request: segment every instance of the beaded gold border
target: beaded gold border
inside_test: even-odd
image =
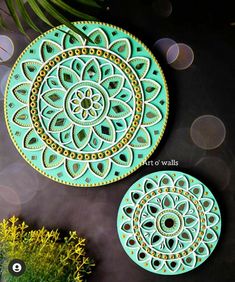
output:
[[[127,173],[120,176],[107,181],[102,182],[98,182],[94,184],[79,184],[62,180],[48,174],[44,171],[35,166],[26,156],[16,142],[13,134],[10,128],[8,119],[7,94],[9,90],[9,86],[11,77],[16,66],[22,57],[31,47],[35,43],[46,35],[60,28],[65,27],[65,25],[61,25],[53,28],[47,31],[38,37],[29,44],[21,54],[16,61],[12,68],[10,75],[9,75],[5,92],[4,103],[4,114],[7,128],[10,136],[14,144],[18,151],[22,156],[32,167],[43,175],[59,183],[72,186],[83,187],[95,187],[109,184],[115,182],[128,176],[131,174],[144,164],[146,161],[153,153],[159,144],[161,140],[166,127],[167,122],[169,114],[169,93],[165,77],[161,68],[158,62],[148,47],[143,43],[136,37],[127,31],[121,28],[114,25],[108,24],[103,22],[89,21],[78,21],[73,24],[97,24],[102,26],[106,26],[120,31],[126,34],[131,38],[140,44],[149,54],[152,59],[158,67],[163,80],[166,93],[166,110],[165,121],[164,123],[158,139],[155,145],[147,156],[134,168]]]
[[[170,188],[166,187],[167,188],[159,188],[154,191],[150,192],[144,196],[140,202],[136,206],[133,216],[133,230],[136,232],[134,233],[136,240],[143,249],[154,257],[163,259],[168,260],[180,258],[188,255],[195,250],[202,241],[205,234],[206,224],[205,226],[206,218],[203,208],[196,196],[189,192],[177,187]],[[159,194],[164,193],[169,193],[167,192],[179,193],[177,194],[182,195],[192,202],[196,208],[200,220],[199,222],[200,226],[199,235],[194,241],[198,241],[194,243],[193,242],[192,247],[187,248],[187,251],[180,252],[170,255],[162,255],[161,252],[157,252],[156,250],[152,250],[144,243],[146,245],[142,245],[144,240],[139,230],[138,222],[140,221],[141,210],[146,203]]]
[[[141,98],[142,97],[141,88],[138,84],[138,79],[136,75],[127,65],[124,60],[122,60],[114,55],[110,52],[88,46],[89,47],[78,47],[64,52],[60,55],[54,56],[43,68],[36,77],[31,90],[30,97],[30,101],[31,101],[29,106],[31,117],[32,122],[37,133],[41,138],[51,149],[64,156],[73,159],[84,160],[91,160],[102,159],[105,157],[112,156],[112,154],[115,154],[133,138],[134,134],[139,128],[139,120],[141,119],[141,115],[143,102]],[[122,69],[128,75],[133,89],[135,93],[136,112],[134,114],[134,119],[132,122],[131,126],[122,139],[114,145],[112,147],[110,150],[106,150],[100,151],[96,153],[76,153],[68,149],[64,149],[53,141],[45,132],[40,122],[38,114],[37,105],[37,100],[38,90],[40,86],[43,81],[42,77],[46,76],[51,69],[53,67],[64,59],[74,56],[83,55],[90,55],[88,54],[94,55],[95,54],[100,57],[103,57],[112,61]]]

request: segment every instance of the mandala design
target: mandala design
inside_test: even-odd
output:
[[[195,268],[205,261],[212,252],[217,244],[221,229],[221,217],[218,205],[214,197],[207,187],[196,179],[189,175],[178,172],[171,171],[155,172],[137,181],[128,191],[124,197],[120,206],[118,216],[118,227],[119,237],[123,247],[128,255],[140,266],[149,271],[160,274],[173,275],[189,271]]]
[[[168,97],[164,77],[158,64],[148,49],[139,41],[128,33],[116,27],[100,23],[84,22],[74,24],[90,37],[90,41],[85,40],[64,26],[49,31],[38,38],[28,46],[17,61],[11,73],[6,92],[5,107],[6,119],[11,136],[19,151],[28,162],[39,171],[49,177],[60,182],[77,186],[95,186],[110,183],[126,176],[139,167],[152,153],[161,139],[166,123],[168,111]]]

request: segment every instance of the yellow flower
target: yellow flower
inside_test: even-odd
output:
[[[76,231],[70,231],[68,237],[63,238],[62,239],[58,230],[47,231],[44,226],[41,229],[28,231],[28,225],[24,222],[20,223],[18,218],[14,216],[8,220],[4,219],[0,224],[0,256],[4,259],[0,261],[0,269],[4,281],[15,281],[8,269],[9,262],[16,258],[23,260],[25,262],[27,271],[20,277],[20,282],[37,281],[69,282],[76,281],[82,282],[86,280],[86,276],[91,273],[91,269],[94,265],[93,260],[86,256],[85,245],[85,239],[79,238]]]

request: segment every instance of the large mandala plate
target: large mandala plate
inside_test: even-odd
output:
[[[124,197],[121,203],[118,215],[117,225],[120,240],[123,247],[132,260],[140,266],[149,271],[159,274],[171,275],[184,273],[197,267],[207,259],[214,249],[218,241],[221,229],[221,217],[218,205],[214,197],[208,188],[202,183],[192,176],[180,172],[172,171],[163,171],[150,174],[133,184]]]
[[[138,168],[151,155],[161,139],[166,123],[168,111],[168,96],[165,81],[160,67],[152,54],[140,41],[127,32],[111,25],[92,22],[79,22],[74,24],[89,36],[91,41],[85,40],[64,26],[50,30],[31,43],[21,55],[13,67],[7,86],[5,102],[5,115],[10,134],[17,148],[24,158],[36,169],[45,175],[59,182],[76,186],[94,186],[106,184],[125,177]]]

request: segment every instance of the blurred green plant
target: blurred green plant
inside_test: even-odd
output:
[[[84,33],[74,26],[66,15],[74,16],[79,19],[88,20],[96,20],[96,18],[75,8],[74,9],[74,4],[77,4],[85,9],[86,7],[97,8],[102,8],[95,0],[75,0],[71,1],[57,0],[4,0],[8,9],[8,12],[1,9],[1,13],[3,12],[8,15],[12,17],[19,31],[28,37],[27,33],[26,33],[21,19],[34,30],[41,33],[42,32],[38,26],[34,22],[30,15],[31,12],[35,13],[39,18],[43,22],[52,27],[55,27],[47,17],[49,14],[50,19],[54,19],[61,24],[64,24],[72,30],[80,35],[84,38],[90,40]],[[0,27],[5,28],[7,26],[3,19],[2,15],[0,13]]]
[[[14,216],[8,220],[4,219],[0,224],[0,271],[2,275],[2,281],[11,282],[73,282],[71,281],[78,282],[86,281],[87,274],[90,274],[94,264],[93,260],[86,256],[85,248],[86,240],[83,238],[79,238],[75,231],[70,231],[68,237],[61,238],[60,233],[56,230],[49,231],[44,228],[37,230],[29,230],[25,222],[20,223],[18,218]],[[15,277],[10,274],[8,270],[8,264],[14,259],[19,259],[25,262],[26,272],[19,277]]]

